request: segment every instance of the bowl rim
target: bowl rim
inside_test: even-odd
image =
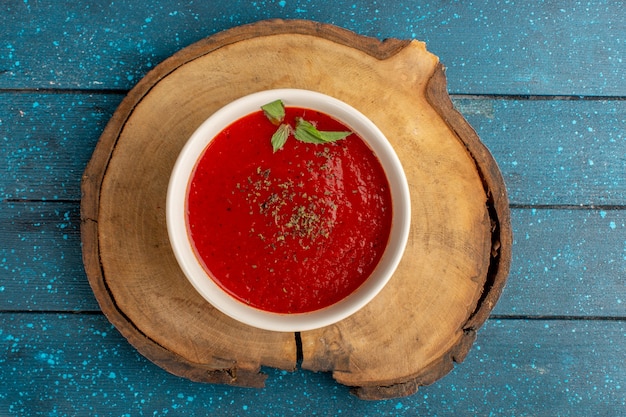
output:
[[[210,116],[192,133],[179,154],[171,172],[166,199],[166,221],[169,240],[176,259],[186,278],[202,297],[221,312],[242,323],[266,330],[288,332],[312,330],[333,324],[350,316],[370,302],[388,282],[399,264],[408,240],[411,214],[409,186],[401,162],[392,146],[382,132],[370,119],[354,108],[341,100],[322,93],[303,89],[285,88],[259,91],[239,98],[225,105]],[[198,159],[215,136],[230,124],[246,115],[259,110],[261,106],[280,98],[286,106],[296,106],[321,111],[339,120],[360,136],[375,153],[382,165],[390,185],[392,201],[392,226],[387,246],[376,268],[363,284],[352,293],[338,302],[327,307],[309,312],[292,314],[275,313],[255,308],[239,301],[219,287],[204,269],[197,257],[187,230],[186,215],[186,201],[189,181]]]

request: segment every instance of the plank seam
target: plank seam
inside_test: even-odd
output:
[[[7,203],[65,203],[80,204],[81,200],[79,199],[43,199],[45,198],[39,199],[26,199],[12,198],[4,199],[5,200],[0,199],[0,201],[3,201]]]
[[[626,101],[626,96],[582,95],[539,95],[507,94],[493,94],[487,93],[483,94],[457,93],[449,93],[450,98],[454,100],[464,99],[475,100],[507,100],[512,101],[516,100],[525,101]],[[132,89],[100,88],[102,89],[77,88],[62,88],[58,89],[54,88],[0,88],[0,94],[57,94],[55,95],[70,94],[103,95],[127,95]]]
[[[598,210],[613,211],[624,210],[626,209],[626,205],[614,204],[590,204],[588,205],[562,204],[515,204],[511,203],[510,206],[511,209],[519,209],[517,210],[526,209],[549,210]]]
[[[616,211],[626,210],[626,204],[534,204],[510,203],[509,205],[510,209],[521,210],[531,209],[542,210],[593,210]],[[0,199],[0,202],[9,203],[48,203],[71,204],[80,204],[81,200],[77,199],[31,199],[10,198],[6,199]]]
[[[539,321],[622,321],[626,322],[626,316],[596,316],[556,315],[545,314],[535,315],[513,314],[492,314],[487,320],[495,321],[496,320],[516,320]],[[0,310],[0,314],[15,314],[34,315],[38,314],[72,316],[101,316],[105,317],[103,312],[99,310]],[[296,345],[298,348],[298,365],[300,365],[302,360],[302,346],[302,339],[299,332],[296,332]]]
[[[456,100],[462,99],[479,100],[505,100],[512,101],[516,100],[525,101],[626,101],[626,96],[614,96],[592,95],[587,96],[571,95],[537,95],[503,94],[472,94],[456,93],[454,94],[450,94],[451,99]]]
[[[626,321],[626,316],[586,316],[564,315],[492,315],[488,318],[491,320],[516,320],[539,321]]]
[[[496,314],[490,316],[488,320],[493,321],[502,320],[511,321],[515,320],[538,321],[597,321],[626,322],[626,316],[601,316],[597,315],[587,316],[565,315],[522,315]],[[105,316],[103,312],[99,310],[12,310],[2,309],[0,314],[44,315],[84,316]],[[301,343],[300,333],[296,333],[296,344]]]
[[[108,89],[93,89],[79,88],[75,89],[69,88],[62,88],[58,89],[48,88],[0,88],[0,94],[46,94],[57,95],[70,94],[74,95],[78,94],[95,95],[127,95],[130,91],[130,89],[116,89],[112,88]]]

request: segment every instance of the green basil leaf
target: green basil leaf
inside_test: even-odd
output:
[[[294,134],[295,138],[303,142],[309,143],[320,144],[328,143],[343,139],[353,133],[349,131],[320,131],[311,123],[299,117],[297,120]]]
[[[285,115],[285,109],[282,100],[279,99],[277,100],[262,106],[261,107],[265,115],[273,124],[278,125],[283,122]]]
[[[299,117],[296,122],[296,126],[295,130],[294,135],[296,139],[306,143],[322,144],[325,143],[321,136],[319,131],[309,122]]]
[[[271,142],[274,152],[280,150],[285,144],[289,136],[291,129],[289,125],[285,124],[281,124],[277,130],[271,138]]]
[[[343,139],[353,133],[350,131],[320,131],[321,138],[326,142],[334,142],[338,140],[339,140]]]

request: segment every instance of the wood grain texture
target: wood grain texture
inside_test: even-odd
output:
[[[480,331],[477,343],[464,362],[438,383],[422,388],[410,398],[375,402],[361,401],[347,393],[348,388],[338,385],[326,374],[298,370],[293,373],[266,368],[266,388],[255,390],[211,384],[199,384],[167,373],[137,353],[102,315],[0,313],[0,379],[6,382],[0,394],[0,412],[4,415],[216,415],[220,416],[339,415],[413,416],[418,415],[531,415],[540,417],[594,415],[618,415],[625,408],[626,364],[621,360],[626,354],[626,339],[623,321],[547,320],[489,320]]]
[[[82,230],[87,274],[104,311],[141,352],[175,374],[216,382],[255,385],[238,375],[253,375],[262,364],[286,369],[295,367],[294,337],[245,327],[208,307],[186,282],[169,248],[164,217],[164,202],[169,174],[179,151],[190,134],[213,111],[240,96],[263,89],[293,87],[316,90],[338,97],[362,111],[384,131],[400,156],[412,189],[413,223],[408,248],[391,284],[368,307],[334,327],[302,333],[303,367],[315,370],[334,370],[334,377],[343,384],[361,387],[394,386],[376,391],[354,391],[363,398],[374,399],[410,395],[417,386],[435,381],[451,369],[453,360],[462,361],[504,285],[510,260],[510,222],[504,185],[493,159],[448,99],[442,68],[421,43],[391,40],[379,42],[336,27],[301,21],[267,21],[215,35],[172,56],[147,76],[124,100],[104,132],[83,179]],[[203,379],[191,364],[232,376],[237,368],[237,378]],[[382,348],[394,339],[394,354]],[[378,110],[383,103],[387,111],[382,115]]]
[[[0,88],[47,88],[130,89],[156,65],[177,51],[207,36],[235,26],[269,18],[304,19],[335,24],[375,38],[420,39],[449,67],[450,92],[467,94],[504,94],[626,96],[623,35],[626,31],[622,2],[595,2],[573,1],[557,4],[549,2],[511,4],[502,0],[490,0],[477,3],[462,2],[450,4],[412,0],[385,4],[385,10],[372,0],[339,0],[332,3],[288,1],[284,3],[261,0],[252,3],[244,0],[221,2],[181,3],[174,0],[161,0],[153,9],[129,2],[81,2],[60,7],[52,0],[7,4],[3,11],[3,46],[0,53]]]

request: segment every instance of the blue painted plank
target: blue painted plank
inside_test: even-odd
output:
[[[626,101],[516,100],[473,100],[461,99],[454,102],[492,153],[503,174],[511,202],[515,204],[535,205],[626,205]]]
[[[626,199],[626,101],[600,101],[456,99],[455,104],[477,131],[494,156],[502,171],[512,204],[625,205]],[[76,94],[0,93],[0,164],[0,172],[7,173],[0,178],[0,199],[69,199],[78,200],[80,196],[80,178],[101,133],[123,96],[119,94]]]
[[[104,127],[124,96],[117,94],[39,94],[4,93],[0,95],[0,171],[2,175],[0,182],[0,201],[8,199],[22,199],[55,200],[80,199],[80,179]]]
[[[63,311],[99,311],[98,305],[89,285],[84,270],[81,256],[79,204],[75,203],[5,203],[0,203],[0,293],[0,310],[21,311],[25,310],[40,311],[50,310]]]
[[[626,96],[626,69],[625,54],[626,12],[622,1],[516,2],[505,0],[487,0],[480,2],[425,2],[414,0],[381,3],[373,0],[306,1],[302,0],[277,1],[181,2],[173,0],[162,0],[148,7],[141,3],[125,1],[107,2],[72,2],[61,7],[53,0],[23,1],[4,4],[0,22],[3,29],[0,45],[0,88],[60,88],[129,89],[153,67],[178,50],[218,31],[268,18],[307,19],[338,25],[360,34],[380,38],[418,39],[427,42],[428,48],[439,56],[448,69],[450,92],[460,94],[513,94],[611,96]]]
[[[531,316],[606,316],[626,318],[626,210],[560,210],[516,209],[511,212],[514,233],[513,256],[509,278],[499,302],[494,310],[494,314]]]
[[[506,287],[494,311],[496,315],[531,316],[593,316],[626,318],[626,210],[557,210],[513,209],[512,216],[514,238],[512,267]],[[0,203],[0,241],[4,243],[0,250],[0,311],[99,311],[84,271],[80,251],[79,210],[78,203],[52,202],[19,202],[15,203]]]
[[[267,369],[267,387],[260,390],[194,383],[168,374],[142,357],[99,315],[12,314],[2,313],[0,317],[0,349],[7,353],[0,358],[0,414],[5,415],[211,415],[230,416],[323,415],[396,416],[432,415],[526,415],[541,416],[620,415],[626,405],[626,329],[624,321],[553,321],[489,320],[478,335],[478,340],[463,364],[458,365],[448,376],[410,397],[376,402],[361,401],[349,395],[347,388],[337,385],[328,374],[298,370],[292,373]]]

